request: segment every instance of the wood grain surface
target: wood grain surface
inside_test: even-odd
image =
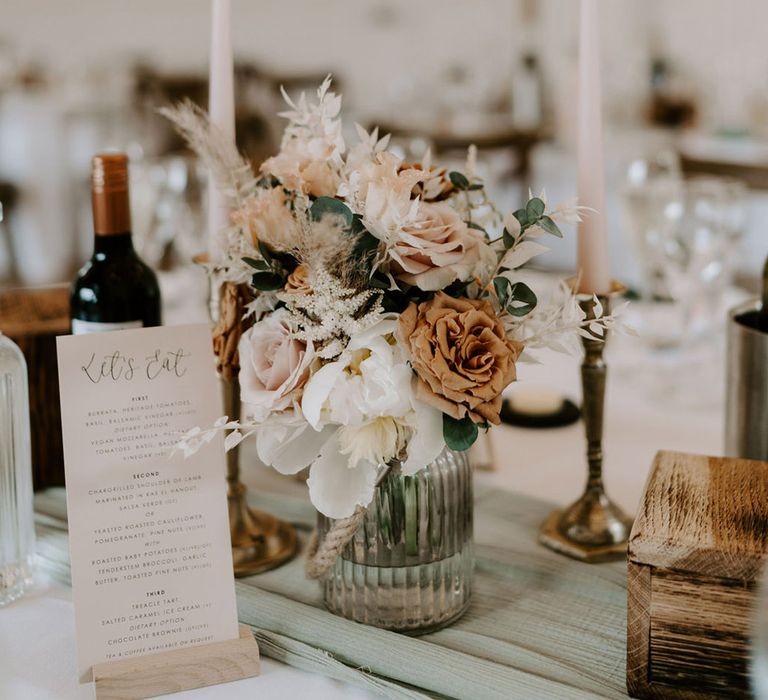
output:
[[[627,686],[631,696],[645,698],[678,698],[682,700],[749,697],[748,682],[749,636],[753,612],[755,583],[765,561],[768,517],[768,463],[662,452],[656,458],[629,542],[627,637]]]
[[[140,700],[166,694],[229,682],[259,675],[260,666],[258,646],[248,626],[241,625],[239,639],[197,646],[146,656],[95,665],[93,671],[97,700]]]
[[[626,664],[627,682],[627,688],[630,695],[637,697],[648,688],[649,681],[648,677],[650,621],[651,567],[628,562],[627,652]]]
[[[755,581],[761,571],[768,542],[768,462],[764,462],[659,451],[647,483],[645,494],[629,540],[629,559],[634,562],[667,569],[696,572],[709,576]]]
[[[536,543],[539,526],[554,504],[478,484],[475,493],[476,568],[472,601],[468,612],[449,628],[414,638],[363,625],[332,615],[323,606],[320,586],[304,577],[302,555],[282,567],[236,582],[240,622],[254,626],[262,653],[297,667],[354,683],[388,698],[416,700],[445,697],[473,700],[583,700],[626,698],[625,650],[626,646],[626,563],[587,564],[558,555]],[[59,489],[36,496],[37,509],[48,514],[37,535],[41,568],[63,582],[68,580],[67,533],[60,525],[64,499]],[[317,517],[309,501],[253,490],[249,500],[253,507],[266,510],[298,526],[303,547]]]

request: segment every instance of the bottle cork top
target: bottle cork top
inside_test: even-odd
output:
[[[130,232],[130,215],[128,199],[128,159],[127,154],[117,152],[96,154],[92,159],[92,172],[91,181],[94,228],[97,235],[109,235]]]

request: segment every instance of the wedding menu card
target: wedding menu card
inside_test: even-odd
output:
[[[220,435],[189,458],[173,449],[182,434],[195,426],[209,427],[220,416],[221,395],[214,369],[208,325],[128,330],[57,338],[73,595],[75,610],[80,681],[88,682],[93,664],[238,638],[238,631],[225,485],[225,457]]]

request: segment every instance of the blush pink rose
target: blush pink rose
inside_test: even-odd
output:
[[[393,262],[392,269],[394,277],[426,291],[436,291],[444,288],[456,280],[466,280],[471,278],[481,260],[485,259],[488,247],[482,232],[468,227],[455,210],[446,202],[422,202],[419,207],[419,214],[417,222],[404,226],[390,253]]]
[[[289,409],[298,399],[301,391],[309,376],[313,353],[305,343],[292,337],[291,315],[286,309],[278,309],[254,325],[243,334],[239,343],[240,373],[239,377],[242,401],[247,404],[256,420],[264,420],[270,413]]]

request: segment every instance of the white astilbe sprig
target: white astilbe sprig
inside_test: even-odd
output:
[[[169,119],[207,168],[216,186],[230,201],[232,209],[243,207],[248,197],[254,195],[257,189],[257,180],[249,163],[239,152],[234,142],[217,127],[210,123],[208,114],[198,106],[187,99],[174,106],[160,108],[159,113]]]
[[[294,293],[284,296],[288,310],[294,315],[299,330],[295,332],[295,337],[307,343],[313,343],[317,356],[323,359],[334,359],[345,349],[350,337],[365,330],[381,320],[383,309],[381,302],[381,293],[372,289],[361,289],[345,286],[339,278],[330,274],[323,268],[312,270],[310,278],[311,293]]]

